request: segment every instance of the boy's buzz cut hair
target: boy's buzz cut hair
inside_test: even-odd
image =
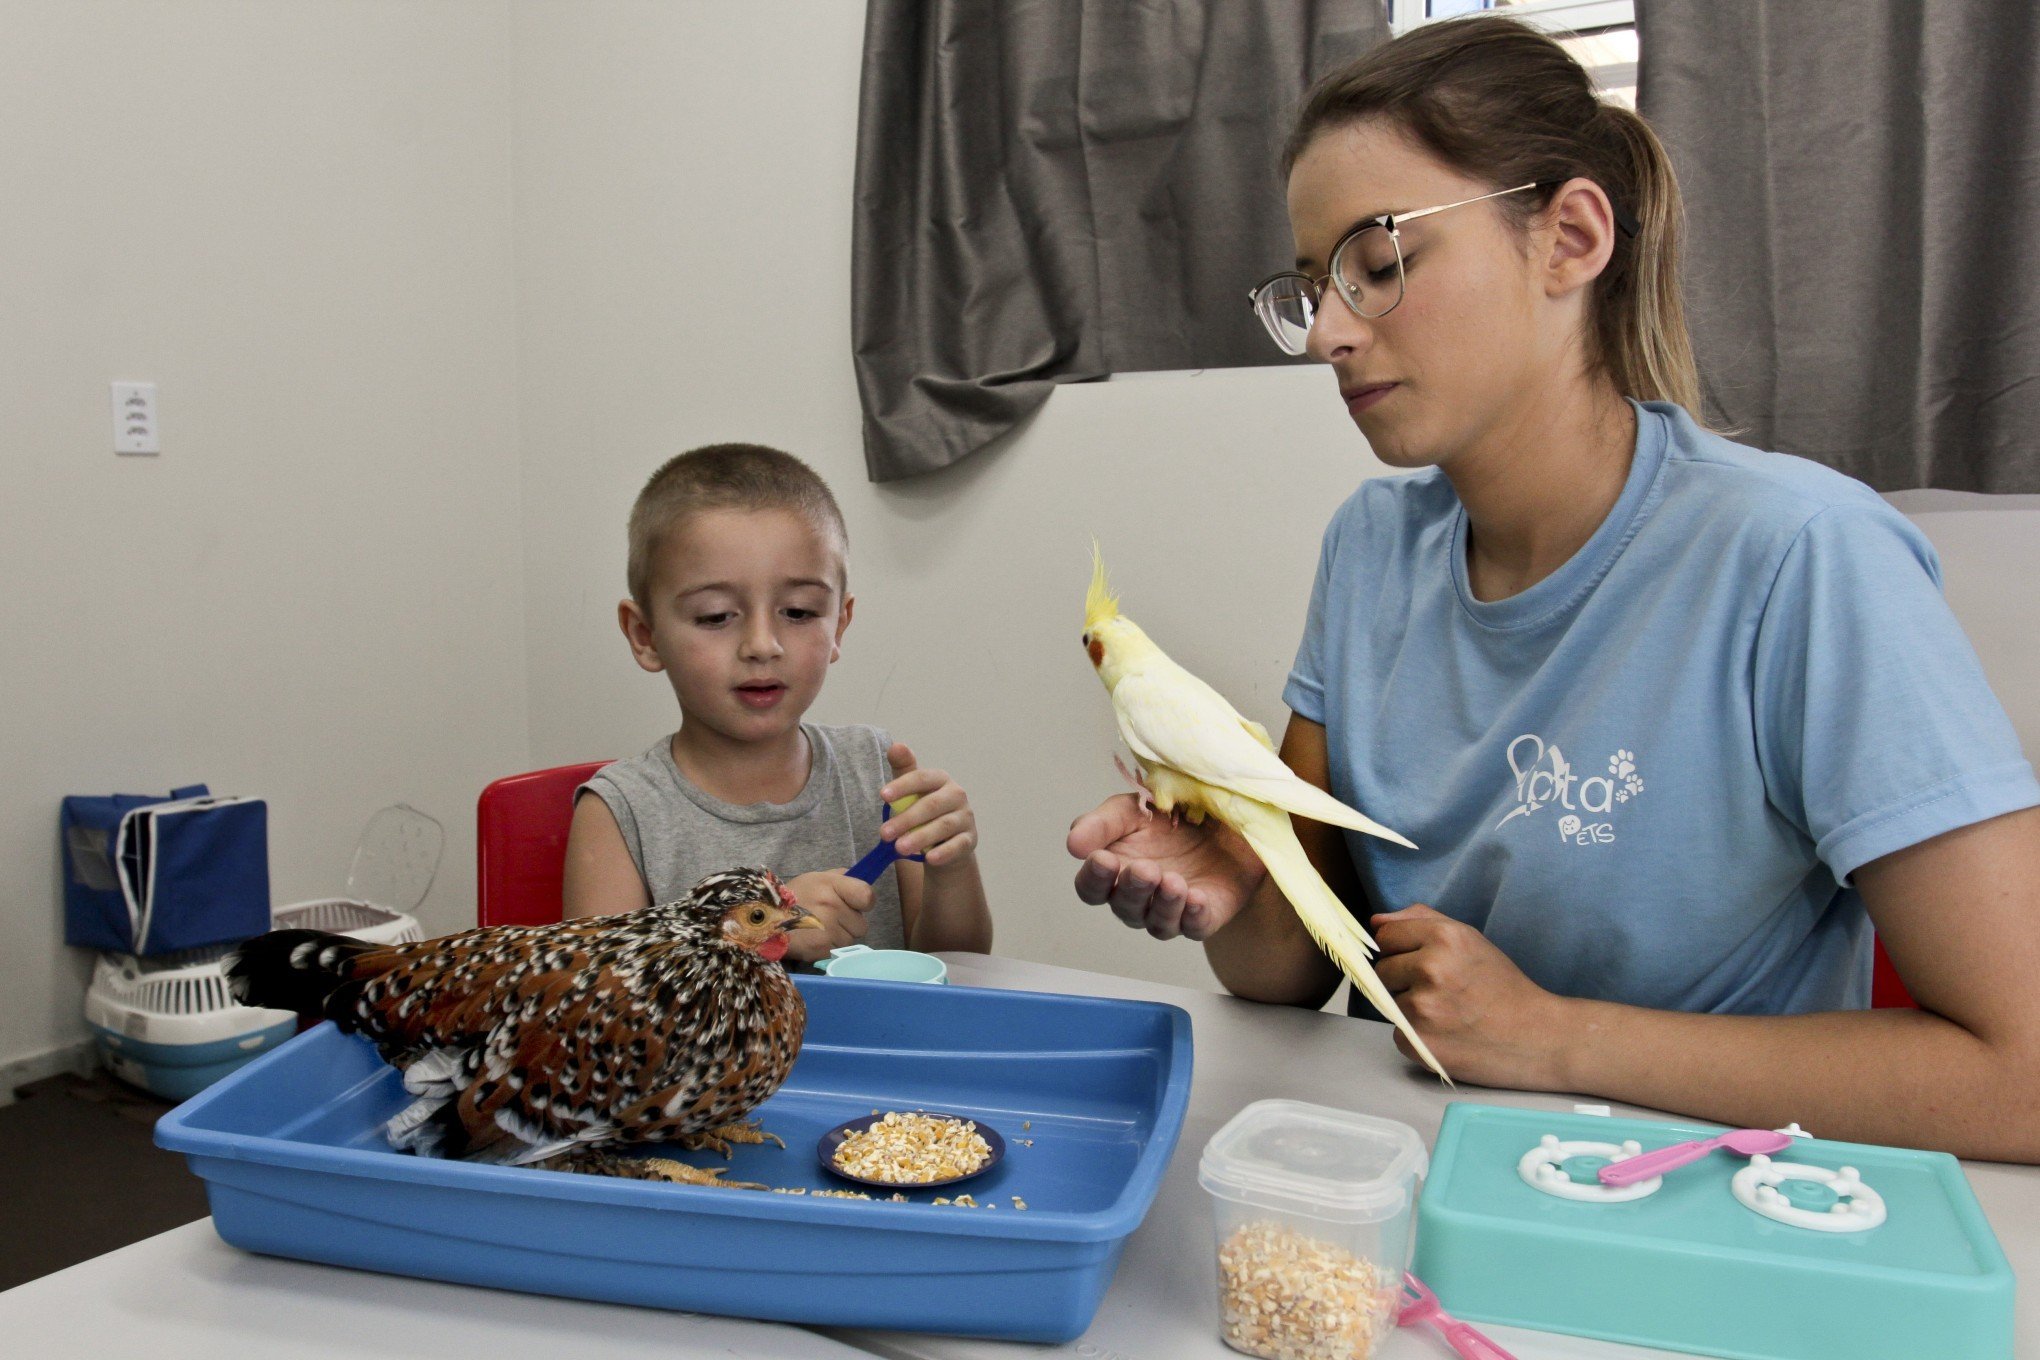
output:
[[[838,504],[823,479],[799,458],[777,449],[749,443],[721,443],[693,449],[670,458],[650,477],[634,503],[628,524],[628,586],[640,609],[650,609],[651,565],[663,537],[691,513],[712,509],[787,510],[805,517],[819,531],[833,539],[839,553],[847,557],[847,531]]]

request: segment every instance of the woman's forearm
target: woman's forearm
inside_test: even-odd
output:
[[[1547,1086],[1683,1113],[1737,1127],[1782,1127],[1793,1120],[1825,1139],[1930,1148],[1969,1158],[2032,1163],[2040,1160],[2040,1078],[2033,1056],[1994,1046],[1952,1021],[1918,1010],[1881,1010],[1774,1017],[1699,1015],[1658,1011],[1598,1001],[1567,1001],[1563,1040],[1555,1051]]]
[[[1315,1008],[1322,1006],[1337,987],[1341,975],[1310,938],[1296,914],[1269,877],[1234,918],[1205,941],[1206,958],[1221,984],[1230,992],[1245,999]]]

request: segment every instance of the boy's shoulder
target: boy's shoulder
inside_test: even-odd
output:
[[[846,747],[877,746],[881,753],[894,740],[886,729],[867,724],[843,724],[835,725],[803,722],[802,727],[812,741],[826,742],[832,749],[840,750]]]
[[[890,778],[890,767],[885,755],[894,738],[885,729],[866,724],[835,725],[802,723],[812,745],[829,763],[855,774],[866,774],[876,771],[879,784]]]
[[[667,784],[680,775],[671,756],[671,738],[669,734],[660,738],[638,755],[619,758],[606,764],[589,776],[585,786],[605,782],[616,784],[631,782],[647,782],[655,784]]]

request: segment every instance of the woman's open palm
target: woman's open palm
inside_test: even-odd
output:
[[[1068,852],[1084,861],[1076,874],[1076,890],[1082,901],[1108,905],[1123,922],[1165,940],[1180,935],[1201,941],[1222,927],[1251,900],[1267,871],[1242,837],[1212,818],[1198,825],[1143,812],[1133,794],[1120,794],[1077,819],[1068,836]]]

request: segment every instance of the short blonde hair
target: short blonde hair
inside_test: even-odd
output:
[[[652,561],[664,537],[693,513],[714,509],[785,510],[803,516],[847,558],[847,532],[839,506],[823,479],[796,456],[770,447],[744,443],[723,443],[698,448],[672,457],[654,473],[636,498],[629,520],[627,577],[631,595],[641,608],[649,609]]]

